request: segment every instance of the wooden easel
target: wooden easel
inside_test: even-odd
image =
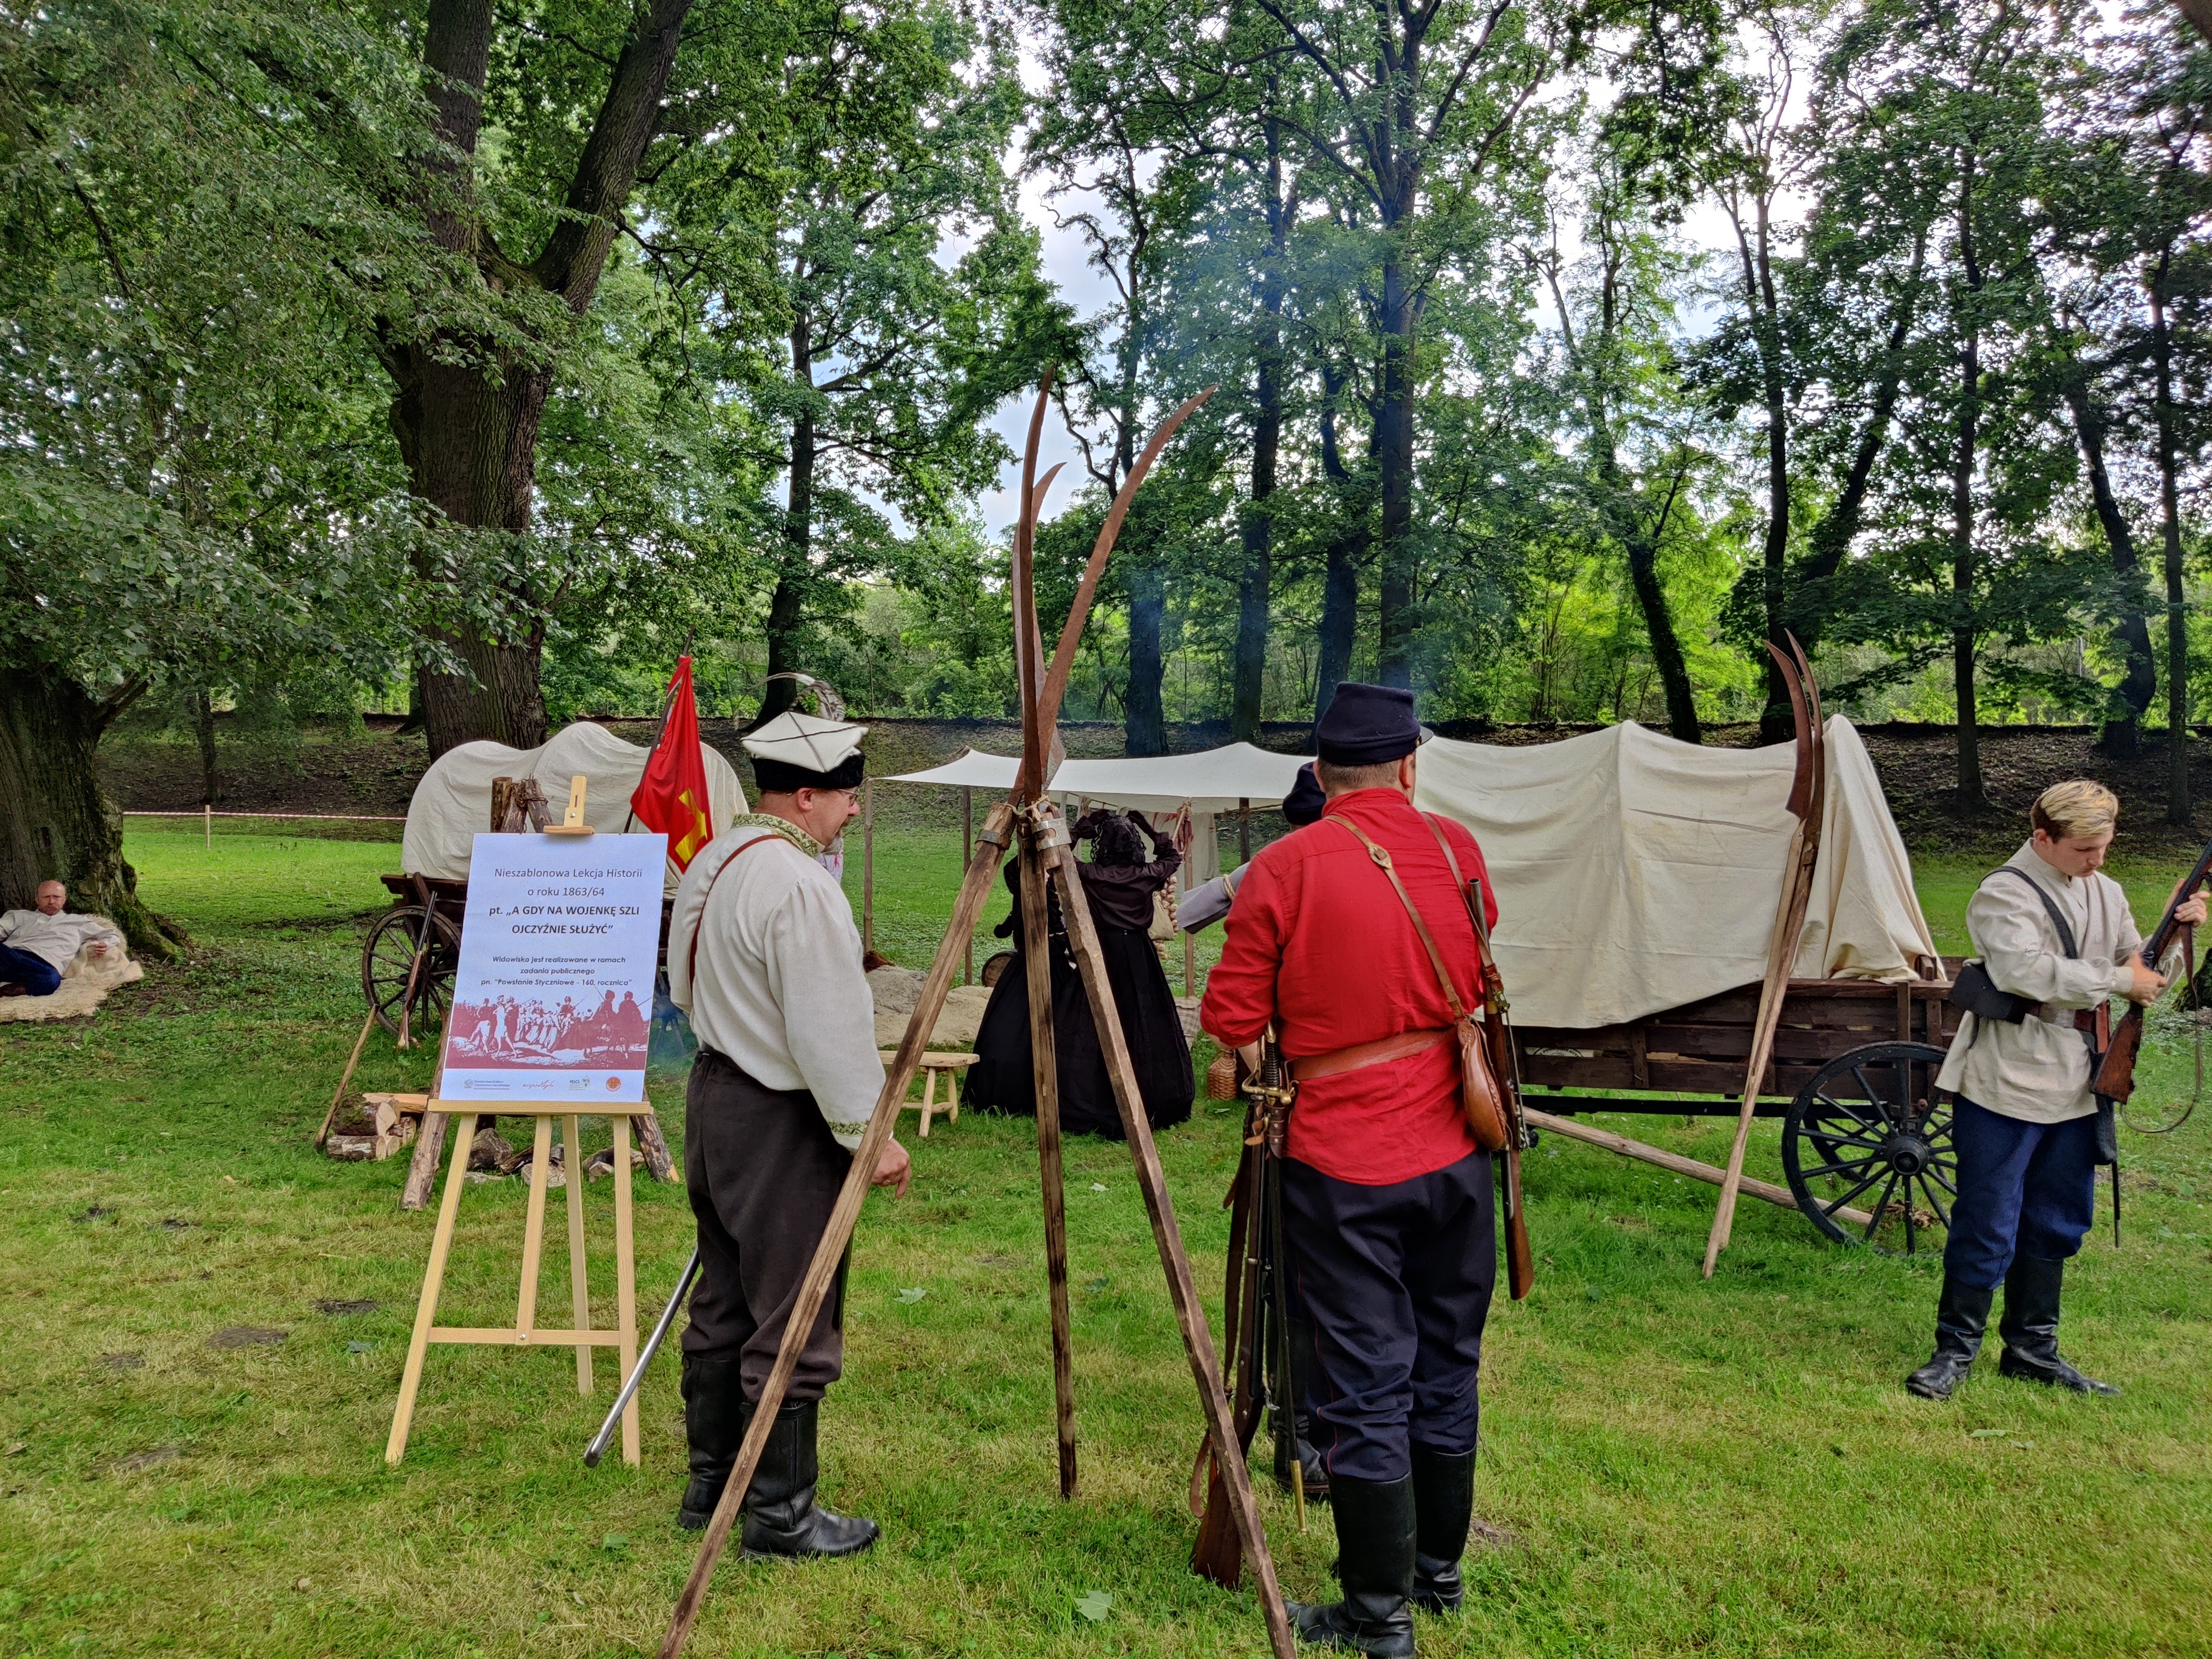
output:
[[[585,1103],[434,1101],[429,1107],[458,1116],[459,1126],[386,1449],[386,1463],[397,1464],[404,1455],[428,1346],[434,1343],[535,1348],[574,1346],[579,1393],[588,1397],[592,1387],[592,1348],[616,1346],[625,1376],[635,1362],[637,1347],[629,1123],[631,1116],[650,1112],[648,1103]],[[511,1327],[441,1327],[434,1318],[478,1116],[501,1112],[535,1116],[536,1127],[515,1323]],[[613,1133],[618,1325],[613,1329],[592,1328],[584,1234],[584,1157],[580,1143],[580,1116],[586,1113],[610,1117]],[[562,1121],[573,1323],[567,1328],[539,1328],[535,1321],[555,1119]],[[641,1461],[637,1408],[634,1397],[623,1418],[623,1456],[633,1468]]]
[[[947,928],[787,1322],[780,1351],[659,1653],[665,1659],[681,1654],[737,1517],[798,1359],[841,1263],[864,1199],[951,981],[1009,845],[1015,842],[1022,898],[1052,1323],[1060,1492],[1072,1497],[1076,1480],[1073,1392],[1056,1080],[1051,1041],[1046,883],[1057,890],[1072,951],[1084,984],[1200,1401],[1214,1466],[1226,1486],[1245,1559],[1255,1577],[1274,1659],[1295,1659],[1295,1644],[1206,1320],[1159,1163],[1066,824],[1045,793],[1058,708],[1097,583],[1135,491],[1176,429],[1212,392],[1186,401],[1154,434],[1114,502],[1092,551],[1047,676],[1043,674],[1030,557],[1042,490],[1035,472],[1051,380],[1048,374],[1030,422],[1013,559],[1014,623],[1024,719],[1024,762],[1013,797],[988,814]]]

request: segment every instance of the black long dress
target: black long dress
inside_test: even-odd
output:
[[[1164,857],[1144,866],[1079,865],[1148,1121],[1155,1130],[1188,1121],[1195,1093],[1190,1052],[1173,996],[1148,931],[1153,896],[1170,881],[1181,859],[1170,847]],[[1063,1133],[1124,1138],[1097,1030],[1067,942],[1057,896],[1048,892],[1048,941],[1051,973],[1054,1056]],[[994,988],[975,1042],[979,1060],[968,1071],[962,1104],[973,1109],[1031,1117],[1036,1109],[1018,861],[1009,861],[1005,872],[1015,908],[996,933],[1012,939],[1016,952]]]

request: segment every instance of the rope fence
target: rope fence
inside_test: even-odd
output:
[[[284,822],[321,822],[405,824],[405,816],[378,815],[348,815],[305,812],[257,812],[216,810],[204,806],[198,811],[184,811],[124,810],[123,817],[135,817],[189,819],[195,817],[202,818],[206,845],[211,849],[213,822],[216,818]]]

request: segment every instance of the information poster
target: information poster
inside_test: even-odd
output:
[[[474,839],[460,952],[447,1033],[441,1097],[453,1101],[637,1102],[643,1098],[666,853],[665,835],[550,836],[480,833]]]

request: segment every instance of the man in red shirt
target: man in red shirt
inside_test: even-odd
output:
[[[1498,1272],[1492,1159],[1479,1150],[1462,1109],[1452,1010],[1419,934],[1358,831],[1385,850],[1436,942],[1463,1006],[1480,1003],[1479,945],[1438,835],[1449,842],[1462,877],[1480,882],[1488,926],[1497,915],[1480,848],[1463,828],[1413,808],[1419,731],[1410,691],[1346,682],[1317,726],[1318,778],[1328,798],[1322,819],[1268,846],[1254,860],[1227,918],[1225,945],[1201,1004],[1203,1028],[1228,1046],[1253,1044],[1272,1024],[1299,1084],[1282,1175],[1286,1246],[1310,1334],[1312,1438],[1326,1466],[1338,1533],[1342,1602],[1293,1609],[1302,1638],[1384,1656],[1414,1653],[1411,1606],[1446,1613],[1462,1602],[1459,1562],[1470,1524],[1480,1340]]]

